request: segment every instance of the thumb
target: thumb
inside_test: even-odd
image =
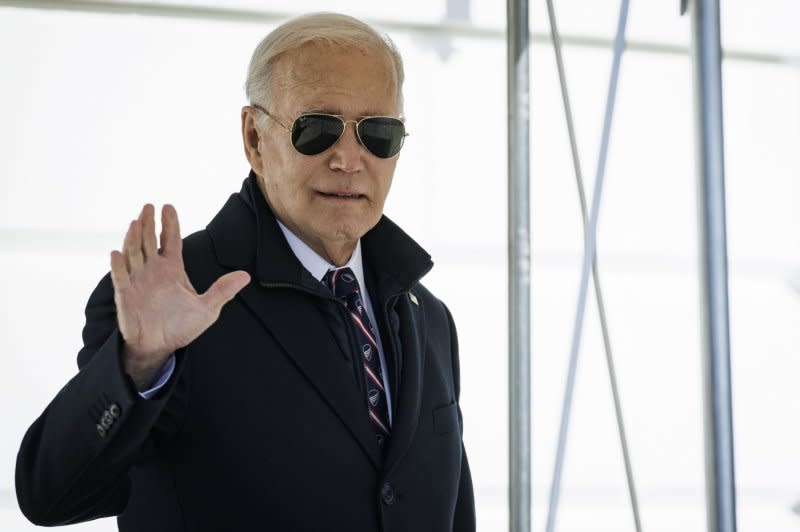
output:
[[[199,296],[216,315],[221,310],[222,306],[232,299],[236,294],[250,282],[250,276],[246,271],[240,270],[228,273],[216,280],[203,295]]]

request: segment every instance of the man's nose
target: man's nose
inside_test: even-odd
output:
[[[355,121],[350,121],[345,124],[345,130],[342,136],[333,147],[330,163],[330,168],[347,172],[352,172],[359,171],[362,167],[365,150],[358,141]]]

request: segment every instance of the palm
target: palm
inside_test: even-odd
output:
[[[214,321],[215,317],[193,288],[187,277],[181,259],[157,256],[131,278],[128,286],[115,294],[119,327],[125,341],[140,351],[149,352],[164,351],[168,353],[186,345],[194,339]]]
[[[126,235],[122,253],[113,251],[111,261],[118,326],[125,342],[125,366],[135,381],[146,381],[171,353],[191,342],[216,321],[222,306],[249,282],[249,275],[243,271],[231,272],[221,277],[203,294],[198,294],[188,279],[182,259],[182,246],[177,216],[173,207],[166,205],[162,211],[161,251],[157,250],[153,206],[146,205],[138,219],[132,222]]]

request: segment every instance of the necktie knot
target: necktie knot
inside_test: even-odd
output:
[[[359,290],[359,285],[354,273],[348,266],[337,270],[331,270],[326,273],[323,280],[337,298],[345,300],[354,294],[358,294]]]

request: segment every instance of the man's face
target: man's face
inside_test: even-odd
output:
[[[276,216],[298,236],[324,258],[338,265],[348,260],[357,240],[379,222],[398,158],[381,159],[374,156],[357,142],[354,123],[349,123],[342,137],[333,147],[318,155],[309,156],[298,153],[291,144],[290,134],[273,120],[263,117],[255,126],[260,132],[257,151],[247,150],[253,169],[259,177],[259,184]],[[399,116],[394,67],[388,54],[377,49],[367,52],[355,49],[340,50],[311,44],[288,53],[277,61],[270,102],[259,102],[279,121],[289,128],[298,115],[311,111],[341,115],[346,120],[357,120],[364,116]]]

